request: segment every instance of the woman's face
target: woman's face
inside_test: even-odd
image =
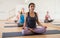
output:
[[[31,4],[29,8],[30,11],[34,11],[35,6],[32,4]]]
[[[23,7],[21,11],[22,11],[23,14],[24,12],[24,8]]]
[[[47,13],[48,14],[49,14],[48,10]]]

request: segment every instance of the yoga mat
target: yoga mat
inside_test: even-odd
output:
[[[4,28],[8,28],[17,27],[19,26],[4,26]]]
[[[7,22],[4,24],[15,24],[17,23],[13,23]]]
[[[53,25],[60,26],[60,23],[52,23]]]
[[[4,26],[4,28],[9,28],[18,27],[22,27],[24,26],[20,26],[16,25],[18,26]]]
[[[56,26],[60,26],[60,24],[53,24]]]
[[[15,37],[22,36],[26,36],[37,35],[44,35],[55,34],[60,34],[60,31],[58,30],[47,30],[46,33],[42,34],[33,34],[27,35],[23,35],[22,32],[12,32],[2,33],[2,36],[3,38],[8,37]]]

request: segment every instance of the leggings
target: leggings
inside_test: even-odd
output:
[[[53,22],[53,20],[44,20],[44,23],[48,23]]]
[[[23,24],[19,23],[18,22],[18,27],[23,27]]]
[[[46,28],[44,27],[40,27],[42,28],[37,28],[33,29],[35,33],[41,33],[42,34],[46,32]],[[28,30],[27,26],[25,31],[23,28],[22,33],[22,34],[26,35],[27,34],[32,34],[34,33],[29,30]]]

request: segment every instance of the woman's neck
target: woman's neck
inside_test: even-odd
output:
[[[30,11],[30,13],[34,13],[34,11]]]

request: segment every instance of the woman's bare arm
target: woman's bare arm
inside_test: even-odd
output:
[[[47,26],[43,26],[39,20],[37,19],[37,24],[43,27],[47,28]],[[36,17],[38,18],[38,16]]]
[[[41,26],[42,26],[41,22],[39,21],[37,13],[36,12],[37,18],[37,24]]]
[[[24,18],[24,23],[23,28],[27,27],[26,26],[26,23],[27,13],[25,13]]]

